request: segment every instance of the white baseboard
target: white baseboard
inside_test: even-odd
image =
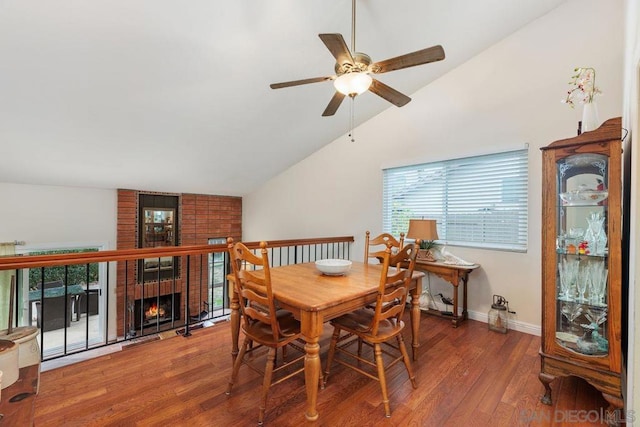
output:
[[[536,336],[541,336],[541,326],[518,321],[510,318],[508,328],[514,330]],[[426,289],[421,296],[420,301],[421,306],[434,308],[441,310],[447,307],[441,303],[431,299],[428,289]],[[480,321],[484,323],[488,323],[488,312],[482,312],[468,311],[468,318],[474,320]],[[462,315],[462,308],[458,306],[458,315]]]
[[[541,336],[541,326],[518,321],[517,320],[509,319],[508,328],[514,330],[525,333],[537,336]],[[471,311],[468,311],[468,315],[469,319],[480,321],[488,324],[488,313],[484,313]]]

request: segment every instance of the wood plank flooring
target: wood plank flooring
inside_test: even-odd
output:
[[[607,403],[597,391],[581,379],[570,377],[553,381],[553,407],[538,402],[543,389],[538,377],[540,338],[514,331],[503,334],[488,331],[486,324],[474,321],[464,322],[455,330],[448,321],[423,314],[420,327],[421,343],[420,356],[414,364],[419,389],[413,390],[401,363],[389,369],[387,375],[392,416],[385,419],[379,384],[338,364],[333,365],[326,389],[318,392],[319,426],[584,426],[601,424],[571,421],[570,416],[587,415],[593,420],[596,412],[607,408]],[[42,373],[40,391],[36,399],[34,423],[36,427],[59,426],[252,426],[257,424],[259,394],[262,378],[243,365],[231,396],[224,395],[231,370],[229,323],[224,322],[211,327],[195,330],[192,336],[157,340],[127,347],[122,351]],[[304,415],[306,401],[303,376],[298,376],[270,388],[265,424],[275,426],[296,426],[307,425]],[[323,370],[331,331],[327,324],[321,342]],[[408,327],[404,341],[410,344]]]

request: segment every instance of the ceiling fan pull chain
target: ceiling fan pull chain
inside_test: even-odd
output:
[[[355,142],[354,133],[354,110],[355,96],[351,97],[349,98],[351,98],[350,111],[350,128],[349,137],[351,141],[351,142]]]

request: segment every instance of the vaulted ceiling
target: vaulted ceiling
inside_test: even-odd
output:
[[[3,0],[0,4],[0,182],[233,195],[245,195],[267,180],[349,131],[350,106],[347,99],[334,117],[320,117],[334,92],[331,81],[273,91],[269,83],[332,75],[335,60],[318,37],[318,33],[341,33],[351,46],[351,0],[237,0],[225,2],[206,0],[174,1],[166,0]],[[356,49],[378,61],[438,44],[445,47],[446,60],[377,76],[379,80],[408,96],[566,0],[359,0],[357,4]],[[370,92],[356,97],[354,108],[356,126],[393,105]]]

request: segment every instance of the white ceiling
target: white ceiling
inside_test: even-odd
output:
[[[333,75],[334,60],[317,34],[339,32],[351,46],[351,0],[236,0],[224,2],[207,0],[4,0],[0,2],[0,182],[4,182],[231,195],[245,195],[269,179],[349,131],[349,103],[346,99],[334,117],[320,117],[334,91],[330,81],[272,91],[270,83]],[[378,61],[441,43],[445,50],[446,60],[377,76],[379,80],[409,95],[566,0],[359,0],[357,6],[356,48]],[[357,125],[393,106],[370,92],[356,98],[355,116]]]

